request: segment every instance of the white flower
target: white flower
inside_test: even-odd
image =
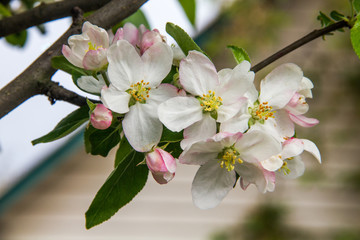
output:
[[[238,133],[219,133],[205,141],[200,141],[193,144],[182,153],[179,158],[180,163],[188,164],[201,165],[193,181],[192,188],[193,203],[200,208],[205,209],[214,207],[220,203],[221,201],[234,186],[236,179],[236,173],[240,175],[240,184],[244,190],[250,183],[254,183],[261,192],[272,191],[274,187],[274,173],[271,173],[262,168],[259,162],[279,153],[282,150],[280,144],[271,136],[259,131],[254,131],[246,134]]]
[[[113,111],[121,114],[125,114],[124,120],[122,121],[124,134],[134,149],[140,152],[146,152],[159,142],[162,132],[162,125],[157,116],[157,108],[160,103],[172,97],[177,96],[177,88],[168,84],[160,84],[170,70],[172,59],[172,52],[169,46],[163,43],[157,43],[152,46],[140,57],[134,47],[127,41],[123,40],[119,40],[108,49],[108,58],[109,62],[108,71],[110,86],[101,90],[101,99],[105,106]]]
[[[234,116],[239,110],[244,99],[243,95],[253,83],[254,73],[250,71],[250,62],[244,61],[233,69],[224,69],[217,72],[212,62],[202,53],[195,51],[190,51],[188,56],[181,61],[179,71],[179,81],[183,88],[194,96],[182,96],[173,98],[160,105],[158,111],[161,122],[169,129],[177,132],[185,129],[185,142],[182,142],[183,149],[192,143],[213,136],[216,132],[216,122],[222,122],[227,120]]]
[[[82,29],[82,34],[77,35],[73,35],[69,37],[68,42],[69,46],[63,44],[62,52],[63,54],[69,62],[78,67],[87,69],[88,70],[98,70],[102,68],[107,64],[106,51],[109,46],[109,37],[107,33],[104,29],[98,27],[88,22],[84,22]]]

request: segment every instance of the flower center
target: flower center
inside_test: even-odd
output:
[[[249,108],[249,112],[251,115],[252,124],[254,124],[256,120],[263,124],[269,118],[274,118],[274,113],[277,111],[273,111],[271,106],[268,106],[268,102],[264,102],[260,104],[257,102],[256,101],[253,108]]]
[[[89,40],[88,45],[89,47],[87,51],[86,52],[90,51],[91,50],[98,50],[99,48],[103,48],[102,45],[98,46],[95,45],[97,44],[92,44],[91,40],[90,42]]]
[[[220,167],[223,168],[225,167],[228,171],[230,171],[234,170],[234,166],[236,162],[241,163],[243,163],[243,160],[239,157],[240,153],[232,146],[230,147],[225,147],[222,152],[221,151],[218,155],[218,162],[220,163]]]
[[[126,91],[132,96],[132,98],[133,104],[129,104],[132,105],[138,102],[143,104],[146,103],[146,99],[149,98],[149,92],[151,89],[150,87],[146,87],[149,85],[149,82],[146,82],[145,84],[144,80],[141,80],[141,82],[137,82],[136,84],[132,84],[130,89]],[[131,100],[130,101],[131,103]]]
[[[203,94],[203,96],[199,99],[200,103],[200,104],[203,108],[203,111],[208,112],[216,111],[222,104],[222,98],[220,97],[216,97],[215,92],[213,91],[208,91],[208,94]]]

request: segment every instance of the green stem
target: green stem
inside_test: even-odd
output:
[[[107,75],[105,71],[101,71],[101,74],[107,86],[109,87],[110,83],[110,82]]]

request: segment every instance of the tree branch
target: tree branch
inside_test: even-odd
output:
[[[79,34],[81,31],[81,24],[74,23],[60,38],[37,59],[22,73],[7,85],[0,90],[0,119],[19,105],[34,95],[41,94],[44,88],[51,80],[51,76],[57,71],[51,67],[51,58],[58,55],[61,55],[61,47],[67,41],[68,37],[74,34]],[[144,4],[147,0],[113,0],[101,8],[87,18],[90,22],[106,29],[114,25],[132,14]]]
[[[343,20],[330,25],[326,27],[321,29],[315,30],[311,32],[305,36],[277,52],[267,58],[259,63],[255,65],[251,68],[251,71],[255,72],[255,73],[262,69],[283,56],[293,51],[298,48],[315,39],[319,37],[323,36],[336,30],[340,29],[344,27],[348,27],[351,28],[351,27],[347,22]]]
[[[36,7],[32,9],[22,13],[9,17],[0,20],[0,37],[6,36],[15,33],[19,32],[28,28],[34,26],[65,17],[72,15],[71,10],[76,6],[80,8],[85,12],[92,11],[98,9],[111,1],[109,0],[65,0],[63,1],[45,4],[43,3]]]

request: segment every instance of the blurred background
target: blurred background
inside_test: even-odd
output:
[[[19,143],[22,136],[4,135],[5,129],[14,128],[11,115],[20,114],[18,108],[0,121],[0,140],[3,146],[0,155],[0,170],[2,190],[0,196],[0,239],[8,240],[19,239],[111,239],[150,240],[154,239],[219,240],[246,240],[250,239],[271,240],[294,239],[360,240],[360,166],[358,157],[360,153],[360,128],[357,124],[360,118],[360,61],[351,48],[348,29],[343,33],[338,31],[332,36],[326,36],[324,40],[320,38],[289,54],[257,73],[257,83],[274,68],[282,63],[293,62],[302,68],[305,76],[314,82],[313,99],[307,99],[311,109],[306,116],[319,119],[321,124],[309,129],[297,128],[297,137],[313,140],[320,149],[323,161],[321,165],[309,156],[304,157],[306,168],[305,175],[295,180],[278,179],[274,193],[260,194],[253,185],[243,192],[237,185],[217,208],[209,210],[199,210],[192,203],[190,189],[197,167],[179,165],[174,179],[165,186],[159,185],[150,177],[145,187],[132,202],[124,207],[108,221],[90,230],[85,229],[85,213],[93,198],[113,168],[114,151],[106,159],[85,154],[81,134],[75,134],[45,152],[33,147],[38,154],[29,159],[15,154],[6,154],[5,142]],[[198,43],[212,59],[219,70],[226,67],[233,68],[236,64],[226,45],[235,45],[246,49],[254,65],[261,60],[320,26],[316,18],[320,10],[326,14],[335,9],[349,15],[349,1],[329,0],[246,0],[228,1],[202,0],[198,2],[197,28],[193,29],[181,12],[174,7],[164,21],[171,21],[181,26],[195,37]],[[151,17],[151,12],[164,12],[163,1],[150,0],[142,9],[152,26],[164,33],[164,23],[157,22],[158,13]],[[39,114],[47,123],[58,107],[70,104],[57,103],[48,110],[41,106]],[[49,126],[35,127],[31,140],[43,135],[52,129],[58,120],[53,120]],[[19,165],[27,165],[24,169],[12,175],[7,173],[13,168],[19,169]],[[57,111],[60,119],[75,106]],[[33,102],[19,108],[34,111]],[[63,85],[70,83],[61,74],[58,78]],[[71,21],[65,18],[61,24],[65,30]],[[20,161],[18,165],[6,168],[13,161]],[[7,47],[2,39],[1,52]],[[44,97],[39,97],[40,101],[47,103]],[[20,71],[12,73],[14,78]],[[22,152],[17,144],[16,150]],[[32,127],[24,123],[26,128]],[[50,146],[45,144],[44,149]]]

